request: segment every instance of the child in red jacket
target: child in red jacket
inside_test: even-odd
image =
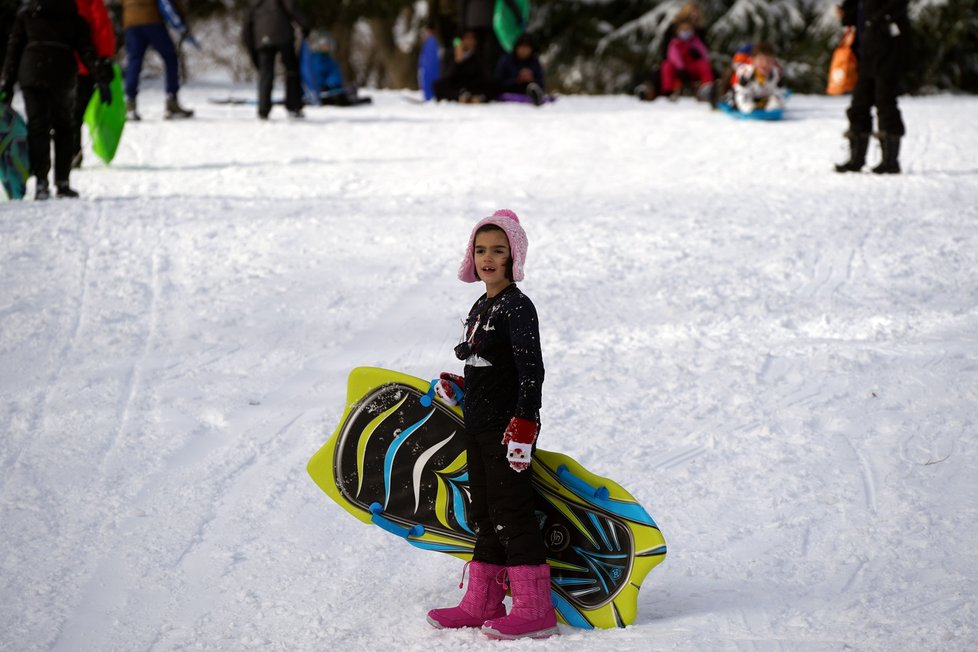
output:
[[[115,30],[103,0],[74,0],[79,13],[91,28],[91,38],[97,56],[109,60],[115,56],[117,46]],[[76,53],[78,68],[78,77],[76,89],[75,108],[76,129],[75,134],[75,153],[72,162],[72,168],[80,168],[82,161],[82,140],[81,136],[84,114],[95,89],[96,81],[91,71],[85,65]],[[112,98],[106,98],[109,103]]]

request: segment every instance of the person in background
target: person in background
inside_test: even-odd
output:
[[[897,102],[902,76],[907,68],[911,35],[908,13],[908,0],[845,0],[835,11],[843,25],[856,27],[859,59],[857,80],[847,112],[849,128],[845,135],[849,142],[850,154],[847,162],[834,166],[837,172],[859,172],[865,164],[868,145],[873,126],[872,107],[876,107],[878,127],[877,137],[881,146],[882,162],[871,170],[878,174],[900,174],[899,153],[901,140],[905,133],[905,127]]]
[[[732,87],[733,103],[737,110],[743,113],[750,113],[756,109],[769,110],[783,108],[786,94],[783,71],[770,44],[762,42],[755,45],[748,60],[735,64]]]
[[[471,30],[466,30],[463,35],[455,40],[454,49],[454,66],[448,74],[441,77],[434,86],[436,100],[458,101],[464,103],[483,103],[491,100],[498,93],[494,79],[486,76],[484,67],[480,58],[476,33]]]
[[[529,35],[524,33],[516,41],[512,52],[503,54],[498,61],[496,68],[496,80],[499,84],[501,93],[526,94],[535,105],[539,106],[544,100],[544,78],[543,69],[536,52],[534,41]]]
[[[74,111],[77,74],[76,52],[90,70],[94,71],[101,96],[105,102],[112,102],[108,83],[112,76],[111,62],[97,57],[91,38],[89,26],[79,14],[73,0],[30,0],[17,14],[9,41],[0,80],[0,95],[6,103],[12,100],[15,81],[19,83],[23,95],[27,117],[29,154],[31,175],[36,178],[35,200],[50,199],[49,173],[51,168],[51,145],[53,136],[55,155],[54,168],[57,196],[63,198],[76,198],[79,194],[70,187],[69,179],[74,151]]]
[[[472,32],[475,36],[478,59],[483,68],[482,73],[485,78],[492,78],[494,73],[494,67],[503,50],[497,39],[493,26],[493,22],[496,0],[457,0],[457,34]]]
[[[103,59],[111,59],[116,54],[116,36],[113,24],[103,0],[75,0],[79,13],[91,27],[91,37],[97,56]],[[94,92],[96,83],[92,72],[85,66],[80,57],[76,56],[78,63],[78,78],[75,103],[75,152],[72,162],[72,168],[80,168],[83,159],[82,148],[82,130],[85,111]]]
[[[669,42],[667,56],[661,67],[661,93],[674,99],[678,97],[684,87],[691,88],[698,99],[712,99],[714,84],[714,77],[709,58],[709,53],[704,43],[696,34],[693,23],[687,20],[677,24],[676,36]]]
[[[194,112],[179,105],[178,97],[179,85],[179,64],[176,50],[158,6],[158,0],[122,0],[126,55],[125,86],[128,120],[139,121],[141,117],[137,109],[137,97],[139,89],[139,80],[146,51],[150,47],[156,50],[164,61],[166,97],[164,119],[178,119],[191,118]],[[175,9],[183,15],[183,11],[174,4]]]
[[[308,38],[310,31],[310,23],[298,6],[297,0],[252,0],[242,34],[245,45],[259,70],[258,93],[258,118],[266,121],[271,110],[276,58],[280,57],[286,71],[286,89],[285,106],[290,117],[303,119],[301,79],[295,43],[295,28],[300,28],[302,38]]]
[[[345,84],[339,64],[333,56],[336,46],[335,39],[326,31],[312,30],[307,40],[307,46],[304,58],[300,63],[304,70],[303,77],[306,84],[310,84],[307,101],[314,104],[347,107],[372,103],[371,97],[360,97],[356,84]]]
[[[662,37],[660,50],[658,54],[659,64],[634,88],[634,94],[642,101],[652,101],[662,94],[662,62],[667,61],[670,44],[677,34],[679,25],[685,23],[691,26],[697,38],[709,49],[706,29],[703,24],[703,12],[695,2],[687,2],[673,16]]]

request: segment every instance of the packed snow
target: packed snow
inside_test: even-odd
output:
[[[692,101],[641,103],[629,97],[563,97],[550,106],[420,104],[397,92],[375,92],[372,107],[308,109],[305,121],[289,121],[280,107],[262,124],[251,105],[213,105],[208,98],[254,97],[253,87],[201,82],[183,90],[181,100],[198,111],[193,121],[164,122],[161,83],[148,82],[139,99],[144,122],[129,125],[111,167],[89,155],[71,178],[83,199],[0,204],[0,650],[116,651],[151,650],[581,650],[974,650],[978,645],[978,158],[978,97],[945,96],[901,98],[907,128],[900,176],[833,173],[831,164],[845,159],[846,98],[795,96],[781,123],[735,121]],[[563,452],[632,491],[661,525],[670,553],[642,585],[637,623],[625,629],[588,631],[561,626],[561,636],[543,642],[491,643],[475,631],[437,631],[425,623],[425,611],[459,601],[460,560],[420,550],[351,517],[313,485],[304,464],[331,434],[343,412],[347,372],[359,365],[382,366],[425,377],[460,368],[452,353],[464,314],[482,290],[454,277],[472,224],[500,206],[518,212],[530,238],[525,291],[539,311],[546,369],[541,447]]]

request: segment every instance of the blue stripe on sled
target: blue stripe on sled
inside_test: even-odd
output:
[[[571,626],[586,629],[594,629],[594,627],[583,615],[580,611],[569,602],[566,598],[555,592],[551,592],[552,601],[556,610],[563,619]]]
[[[384,510],[388,506],[391,490],[391,481],[393,462],[398,450],[407,439],[412,434],[427,422],[435,412],[433,409],[427,416],[403,431],[392,442],[389,447],[385,456],[384,472],[385,494]]]

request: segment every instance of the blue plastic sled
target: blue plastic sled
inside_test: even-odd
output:
[[[721,102],[716,106],[723,112],[737,118],[747,120],[774,121],[778,121],[783,118],[784,112],[784,108],[777,108],[769,110],[757,109],[749,113],[743,113],[727,102]]]

